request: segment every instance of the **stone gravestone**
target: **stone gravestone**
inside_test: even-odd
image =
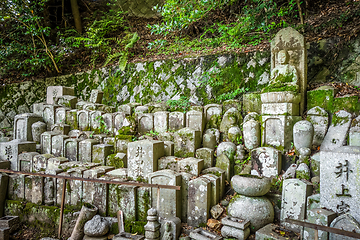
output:
[[[174,155],[177,157],[194,157],[195,155],[196,149],[200,148],[201,142],[201,136],[200,131],[194,130],[190,128],[182,128],[175,133],[174,138]]]
[[[158,214],[160,218],[181,217],[181,192],[176,190],[170,189],[160,189],[160,197],[158,194],[158,188],[151,188],[151,207],[158,209]],[[171,170],[161,170],[148,174],[149,184],[156,184],[177,186],[181,186],[181,174],[175,172]],[[157,201],[158,197],[161,205],[157,206]]]
[[[159,133],[164,132],[165,132],[168,130],[169,120],[169,112],[164,111],[161,111],[154,113],[154,131]]]
[[[185,127],[185,113],[181,112],[171,112],[169,115],[169,130],[177,130],[181,129]]]
[[[56,98],[57,97],[65,95],[69,95],[74,96],[74,88],[70,87],[58,86],[48,86],[47,89],[47,96],[46,100],[47,104],[54,104],[54,102]]]
[[[252,151],[251,153],[252,167],[251,174],[254,175],[269,177],[275,176],[279,175],[281,171],[282,161],[282,155],[280,151],[271,147],[260,147],[262,148],[257,148]]]
[[[27,152],[36,152],[36,144],[37,143],[33,142],[24,141],[20,139],[16,139],[9,142],[0,142],[0,160],[10,161],[10,169],[18,172],[19,168],[18,156],[20,153]]]
[[[20,114],[15,116],[14,121],[14,139],[21,139],[27,141],[33,141],[32,132],[32,126],[35,122],[42,121],[42,117],[38,116],[37,114],[31,113],[23,113],[25,114]]]
[[[306,222],[325,226],[329,226],[331,222],[335,219],[336,215],[337,214],[333,212],[325,209],[313,209],[307,211],[307,217]],[[304,240],[315,240],[315,230],[311,228],[307,228],[305,227],[302,235]],[[318,233],[318,239],[323,240],[327,240],[328,238],[328,232],[319,230]]]
[[[223,111],[222,106],[223,105],[217,104],[209,104],[205,106],[204,105],[204,110],[205,116],[207,123],[210,120],[211,116],[216,115],[221,116]]]
[[[41,138],[41,134],[47,131],[47,127],[46,123],[42,122],[43,121],[39,121],[31,125],[32,131],[33,142],[34,140],[36,143],[40,143]]]
[[[64,145],[64,141],[68,139],[69,137],[66,135],[56,135],[52,137],[52,139],[51,154],[52,154],[56,157],[58,157],[63,156],[64,148],[63,150]]]
[[[209,217],[210,208],[211,200],[211,182],[204,178],[196,178],[189,181],[188,194],[188,202],[187,217],[188,217],[187,221],[188,225],[192,226],[197,227],[201,224],[206,224],[207,220]]]
[[[55,124],[60,123],[65,123],[66,121],[66,111],[70,111],[71,110],[70,108],[60,107],[56,109],[55,110]]]
[[[114,122],[114,134],[117,135],[118,135],[118,130],[122,128],[123,126],[124,121],[126,117],[126,114],[122,112],[117,112],[113,114]]]
[[[244,120],[243,129],[243,135],[245,147],[250,150],[251,150],[260,146],[261,140],[261,136],[260,138],[261,131],[260,122],[254,119],[250,119],[247,121]]]
[[[103,96],[103,91],[97,90],[98,89],[93,89],[91,92],[89,102],[94,103],[96,103],[101,104]]]
[[[360,171],[360,147],[355,147],[346,146],[339,148],[334,152],[328,152],[320,151],[320,202],[321,206],[331,210],[340,214],[343,213],[349,213],[358,221],[360,221],[360,211],[359,207],[360,197],[360,181],[359,177]]]
[[[307,112],[307,117],[306,119],[312,123],[314,128],[314,133],[313,142],[312,144],[316,146],[320,146],[323,140],[328,129],[329,122],[329,118],[328,114],[324,109],[317,106],[315,106]]]
[[[77,112],[78,129],[84,131],[88,131],[90,129],[89,118],[89,111],[85,110],[81,110]]]
[[[69,138],[71,139],[67,139],[64,141],[63,156],[69,159],[69,161],[78,161],[79,144],[80,140],[75,138]]]
[[[90,130],[94,131],[95,133],[99,133],[100,131],[100,125],[101,119],[100,119],[103,113],[104,112],[98,111],[90,111],[89,114],[89,122]]]
[[[142,134],[144,134],[148,132],[153,131],[154,127],[154,114],[150,113],[143,113],[138,116],[138,132]]]
[[[138,177],[142,178],[146,178],[148,174],[157,171],[158,161],[159,158],[164,156],[164,143],[160,141],[156,141],[142,140],[143,141],[130,142],[128,145],[128,149],[127,153],[128,159],[128,176],[136,180]]]
[[[299,91],[301,96],[300,109],[300,116],[305,109],[305,105],[307,84],[307,55],[305,38],[299,32],[292,28],[288,27],[280,30],[275,37],[271,42],[271,69],[274,69],[278,64],[278,53],[282,50],[288,51],[289,59],[289,64],[295,67],[296,71],[298,75],[298,79]]]
[[[53,136],[59,135],[59,133],[55,132],[48,131],[50,132],[45,132],[41,134],[41,142],[40,140],[41,148],[41,153],[46,154],[44,153],[51,154],[52,152],[52,140]]]
[[[350,146],[360,146],[360,116],[356,117],[358,118],[353,119],[349,133],[349,141],[348,141]]]
[[[43,114],[43,119],[44,121],[47,125],[47,129],[49,130],[51,129],[51,125],[55,124],[55,116],[56,110],[58,107],[59,106],[51,105],[44,105]]]
[[[352,118],[351,114],[345,111],[341,110],[340,110],[333,115],[331,124],[320,147],[321,151],[330,151],[340,147],[346,144],[347,136],[348,131],[350,127]]]
[[[349,214],[345,214],[341,215],[336,218],[331,222],[330,227],[341,229],[346,231],[360,233],[360,224]],[[356,238],[354,238],[348,237],[331,233],[329,235],[329,240],[352,240]]]
[[[205,125],[205,120],[203,112],[192,110],[193,111],[188,111],[186,114],[186,127],[190,128],[197,131],[200,131],[202,135]]]
[[[92,162],[93,152],[93,146],[100,143],[98,141],[94,139],[86,139],[84,140],[79,142],[79,149],[78,153],[79,161],[83,163],[90,162]]]
[[[294,179],[287,179],[283,181],[282,200],[281,213],[280,218],[281,224],[290,229],[296,232],[300,232],[301,228],[300,226],[293,224],[285,223],[284,220],[288,218],[291,219],[302,221],[305,219],[306,215],[307,197],[312,194],[312,184],[304,180]]]

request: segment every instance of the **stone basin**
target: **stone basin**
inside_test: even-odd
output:
[[[301,98],[300,94],[297,94],[293,92],[287,91],[283,91],[285,92],[274,92],[262,93],[261,95],[261,99],[262,103],[293,103],[297,104],[300,103]]]
[[[253,197],[262,196],[266,194],[270,189],[271,185],[271,182],[269,178],[264,177],[260,177],[252,175],[245,174],[243,175],[234,175],[231,180],[231,185],[235,192],[239,193],[237,194]]]

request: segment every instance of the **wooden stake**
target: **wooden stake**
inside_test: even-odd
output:
[[[65,201],[66,188],[67,180],[65,179],[63,179],[63,183],[62,196],[61,204],[60,215],[59,227],[58,234],[58,238],[61,239],[62,228],[63,220],[64,207]]]
[[[315,229],[315,233],[314,238],[316,240],[318,240],[318,231],[319,230]]]

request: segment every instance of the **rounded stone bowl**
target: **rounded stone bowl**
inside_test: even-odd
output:
[[[270,189],[271,185],[271,182],[269,178],[256,176],[247,174],[242,174],[244,175],[234,175],[231,180],[231,185],[235,192],[236,192],[241,195],[253,197],[262,196],[266,194]]]
[[[261,95],[261,99],[262,103],[285,103],[283,102],[290,103],[299,103],[301,99],[300,98],[300,94],[296,94],[292,92],[288,91],[283,91],[285,92],[274,92],[262,93]]]

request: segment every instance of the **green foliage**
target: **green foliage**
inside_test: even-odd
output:
[[[160,24],[148,25],[148,27],[152,34],[161,34],[165,36],[171,32],[176,31],[187,28],[190,24],[202,18],[207,15],[207,13],[216,8],[224,6],[226,4],[233,2],[233,0],[166,0],[163,6],[158,5],[153,8],[162,15],[164,21]]]
[[[55,48],[48,39],[50,35],[50,28],[44,25],[44,19],[42,13],[47,2],[47,0],[25,1],[26,0],[13,0],[11,1],[2,1],[0,5],[0,63],[1,67],[0,74],[8,74],[16,69],[16,72],[22,72],[22,76],[28,76],[33,74],[34,72],[46,69],[50,71],[53,66],[58,73],[59,71],[57,64],[62,54],[53,55]]]
[[[74,29],[70,29],[65,32],[65,34],[60,34],[60,40],[65,44],[77,48],[84,47],[92,50],[92,62],[95,63],[100,54],[106,54],[107,56],[106,60],[103,65],[106,65],[118,58],[120,70],[124,70],[126,66],[129,53],[129,49],[133,48],[135,44],[139,39],[139,35],[136,33],[127,32],[128,27],[126,26],[127,22],[124,18],[124,12],[110,9],[108,13],[104,15],[98,20],[94,21],[86,27],[86,31],[83,35],[79,35]],[[114,32],[124,31],[125,36],[121,37],[113,37]]]
[[[111,133],[109,129],[108,129],[104,120],[103,116],[98,116],[94,119],[97,120],[99,123],[99,132],[102,133],[107,134],[107,135]]]
[[[185,112],[188,111],[189,107],[190,107],[190,103],[188,98],[184,96],[181,96],[180,99],[176,100],[169,100],[168,99],[167,104],[169,107],[169,111],[181,111]]]

